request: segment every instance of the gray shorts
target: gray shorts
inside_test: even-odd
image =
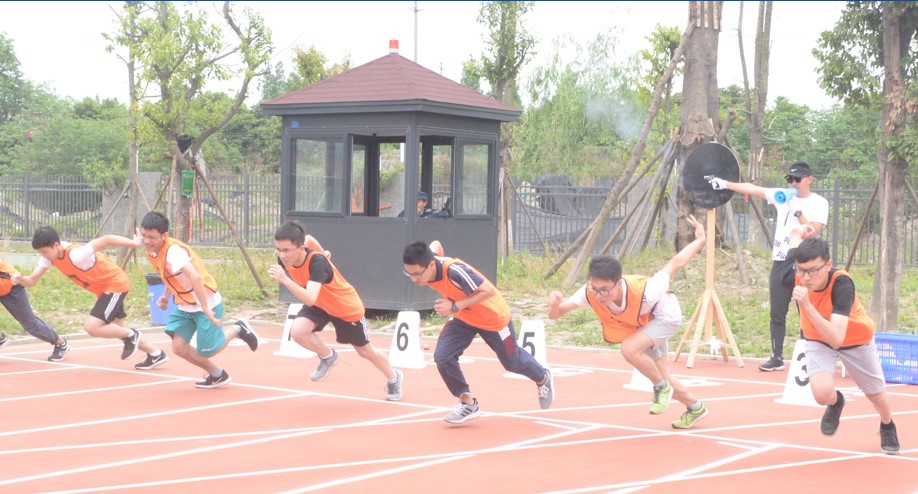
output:
[[[660,318],[651,319],[646,326],[637,330],[647,335],[653,340],[654,344],[645,351],[652,359],[656,360],[668,357],[668,342],[676,333],[681,325],[681,312],[679,321],[677,321]]]
[[[846,372],[850,374],[860,390],[869,395],[877,394],[885,390],[885,379],[876,347],[875,340],[872,339],[869,343],[849,348],[836,350],[821,342],[807,340],[805,347],[807,378],[818,372],[835,372],[836,359],[840,358],[844,365]]]

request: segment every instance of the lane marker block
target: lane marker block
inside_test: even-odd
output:
[[[303,306],[300,302],[289,305],[281,339],[279,351],[275,351],[273,355],[298,358],[311,358],[316,356],[315,353],[303,347],[291,338],[291,331],[294,319]]]
[[[420,332],[420,314],[416,311],[400,311],[397,317],[396,328],[392,338],[388,359],[390,364],[394,367],[416,369],[424,369],[428,363],[424,357]]]
[[[525,320],[521,322],[521,326],[519,330],[517,343],[523,351],[530,353],[541,366],[551,369],[548,363],[546,350],[544,320]],[[523,379],[529,380],[526,376],[510,372],[505,372],[504,377]]]
[[[783,394],[781,398],[775,399],[775,403],[816,407],[824,408],[816,402],[813,396],[809,381],[806,375],[805,339],[798,339],[795,343],[793,351],[793,357],[790,364]]]

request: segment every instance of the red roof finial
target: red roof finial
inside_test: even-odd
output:
[[[389,53],[392,54],[397,54],[399,50],[399,43],[397,39],[393,39],[389,41]]]

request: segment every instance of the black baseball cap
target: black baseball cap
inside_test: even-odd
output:
[[[790,166],[789,171],[787,175],[785,175],[785,180],[791,177],[802,178],[813,175],[808,164],[804,162],[796,162]]]

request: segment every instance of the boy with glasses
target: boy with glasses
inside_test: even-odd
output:
[[[899,454],[900,447],[888,397],[885,391],[885,381],[874,338],[877,327],[859,300],[853,281],[846,271],[834,268],[828,245],[824,240],[812,237],[816,234],[811,226],[803,225],[792,229],[788,258],[796,267],[783,278],[785,286],[790,287],[800,313],[800,323],[805,341],[806,371],[812,393],[817,403],[827,406],[819,427],[825,436],[833,436],[838,429],[845,400],[844,395],[835,388],[834,377],[837,357],[841,359],[847,371],[878,413],[881,420],[879,430],[881,451],[886,454]]]
[[[665,266],[652,277],[622,275],[622,263],[610,256],[597,256],[592,259],[588,267],[588,282],[565,301],[560,291],[552,291],[548,297],[549,318],[555,320],[574,309],[591,307],[602,323],[604,339],[611,343],[619,343],[622,354],[626,361],[653,383],[654,397],[649,412],[655,415],[665,412],[672,397],[686,405],[687,409],[680,418],[672,423],[673,428],[688,429],[708,414],[707,406],[692,394],[686,386],[668,372],[668,341],[678,330],[682,322],[682,311],[679,301],[669,289],[672,277],[700,251],[706,242],[704,225],[690,215],[688,221],[695,229],[695,239],[674,256]]]
[[[770,372],[784,369],[783,349],[786,333],[786,321],[792,290],[782,285],[782,280],[786,274],[792,271],[793,263],[787,259],[789,236],[791,229],[799,225],[810,225],[818,236],[827,223],[829,209],[827,200],[810,189],[815,180],[808,164],[804,162],[796,162],[791,165],[785,178],[789,186],[796,189],[796,195],[782,202],[776,200],[776,195],[781,189],[761,187],[750,183],[734,183],[716,177],[709,179],[713,189],[717,190],[726,189],[764,199],[776,208],[774,240],[772,255],[773,263],[769,278],[770,306],[770,329],[772,348],[772,357],[758,368],[762,371]]]
[[[287,288],[304,305],[294,319],[290,332],[291,338],[303,347],[319,355],[319,363],[310,380],[323,381],[340,359],[338,352],[324,344],[317,334],[330,322],[335,327],[336,339],[338,343],[351,345],[358,355],[372,363],[386,377],[385,400],[398,401],[402,396],[403,373],[392,368],[386,356],[373,346],[370,340],[363,302],[352,285],[343,277],[329,258],[329,253],[310,235],[306,235],[304,228],[297,222],[287,221],[275,230],[274,243],[279,263],[270,267],[268,273],[273,279]]]
[[[448,318],[440,333],[434,353],[434,359],[441,377],[449,390],[460,402],[454,411],[444,417],[447,422],[459,424],[480,416],[479,402],[472,393],[459,364],[459,359],[477,334],[494,351],[505,370],[526,376],[536,384],[541,409],[549,409],[554,397],[552,374],[528,352],[519,347],[511,318],[510,308],[496,287],[476,269],[460,259],[443,257],[441,244],[435,240],[430,246],[418,240],[403,249],[404,274],[419,286],[427,286],[441,294],[442,298],[435,300],[434,309],[437,314]]]

